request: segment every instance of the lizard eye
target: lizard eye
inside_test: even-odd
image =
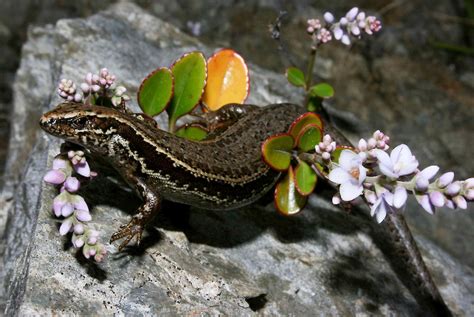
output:
[[[71,123],[71,127],[75,129],[80,129],[84,128],[87,123],[87,118],[83,117],[77,117],[79,118],[75,118]]]

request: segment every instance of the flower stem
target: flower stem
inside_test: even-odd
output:
[[[312,46],[310,51],[308,63],[306,73],[306,85],[305,89],[307,93],[308,92],[312,83],[313,75],[313,70],[315,62],[316,57],[317,49],[316,47]]]

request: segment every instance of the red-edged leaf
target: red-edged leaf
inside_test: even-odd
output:
[[[316,114],[311,112],[306,112],[308,113],[303,114],[296,119],[290,126],[289,130],[289,134],[293,136],[293,138],[297,138],[299,133],[306,125],[313,124],[317,126],[322,130],[323,130],[323,123],[320,117]]]
[[[302,210],[306,204],[307,198],[301,195],[296,188],[294,177],[294,172],[291,166],[288,169],[288,173],[280,180],[276,186],[274,194],[274,199],[275,205],[277,210],[284,215],[292,215],[296,214]]]
[[[323,133],[320,127],[315,124],[309,124],[305,125],[298,135],[296,142],[297,146],[301,151],[306,152],[310,151],[315,149],[315,146],[321,142]]]
[[[317,182],[317,175],[311,166],[304,161],[300,161],[295,169],[295,182],[296,188],[301,195],[307,196],[313,192]]]
[[[270,136],[263,142],[261,147],[263,160],[268,165],[273,169],[279,171],[283,171],[287,170],[290,165],[292,153],[292,150],[294,146],[294,141],[293,137],[286,133]]]

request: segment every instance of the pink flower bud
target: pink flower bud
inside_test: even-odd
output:
[[[82,100],[82,95],[78,93],[74,94],[74,101],[77,102],[81,102]]]
[[[80,188],[80,184],[79,180],[75,177],[68,177],[64,185],[66,190],[71,193],[75,192]]]
[[[79,221],[86,222],[90,221],[92,218],[89,212],[90,211],[82,210],[76,210],[76,217]]]
[[[360,139],[358,145],[358,147],[359,151],[363,152],[367,151],[367,141],[364,139]]]
[[[341,198],[337,195],[336,195],[332,197],[332,203],[335,205],[337,205],[341,203]]]
[[[330,153],[326,152],[323,152],[322,155],[323,160],[328,161],[329,161],[331,157]]]
[[[465,198],[470,201],[473,200],[474,200],[474,189],[470,189],[466,191],[464,195]]]
[[[430,202],[436,207],[443,207],[445,203],[445,200],[444,195],[437,191],[434,191],[429,194],[429,196]]]
[[[448,208],[452,209],[456,209],[456,207],[452,200],[448,199],[446,199],[445,202],[445,206]]]
[[[351,44],[350,39],[348,35],[344,34],[341,39],[341,42],[346,45],[350,45]]]
[[[420,176],[429,180],[435,176],[439,170],[439,167],[434,165],[427,167],[420,172],[419,175]]]
[[[474,188],[474,178],[468,178],[470,179],[466,179],[464,182],[464,188],[468,189],[473,188]]]
[[[375,148],[377,144],[377,142],[374,138],[370,138],[368,141],[368,149],[370,150]]]
[[[353,25],[351,28],[351,33],[356,36],[360,35],[360,30],[358,26],[357,25]]]
[[[429,185],[429,181],[425,178],[421,176],[417,176],[416,181],[415,188],[419,191],[423,192],[427,190]]]
[[[92,85],[92,87],[91,87],[93,92],[98,92],[100,90],[100,86],[95,84],[96,85]]]
[[[79,163],[75,165],[74,164],[74,169],[78,174],[83,176],[85,177],[89,177],[90,175],[90,168],[87,162],[83,163]]]
[[[431,214],[434,214],[435,210],[428,196],[429,195],[421,195],[423,196],[418,196],[417,199],[418,203],[422,206],[425,211]]]
[[[93,236],[95,237],[90,237],[88,240],[88,244],[91,245],[95,245],[97,242],[97,237]]]
[[[325,12],[324,15],[324,20],[328,23],[332,23],[334,21],[334,17],[332,13],[328,12]]]
[[[337,26],[333,29],[333,33],[336,40],[340,40],[342,38],[343,34],[344,34],[342,29],[338,26]]]
[[[447,186],[445,193],[450,196],[454,196],[458,195],[461,189],[459,182],[454,182]]]
[[[74,239],[72,242],[75,248],[81,248],[84,244],[84,240],[81,238],[76,238],[78,239]]]
[[[456,206],[461,209],[467,209],[467,203],[464,197],[459,195],[452,198],[452,199]]]
[[[349,20],[345,17],[342,17],[339,22],[342,26],[343,26],[347,25],[348,21]]]
[[[72,221],[70,219],[66,219],[61,225],[59,231],[60,235],[66,235],[70,230],[72,226]]]
[[[451,184],[454,178],[454,173],[452,172],[447,172],[440,176],[440,177],[437,182],[437,184],[440,188],[444,188],[450,184]]]
[[[74,233],[78,235],[82,235],[84,232],[84,225],[80,223],[79,223],[75,225],[74,226]]]
[[[63,169],[67,169],[67,166],[68,168],[70,164],[69,163],[67,160],[60,158],[55,158],[53,161],[52,165],[52,169],[56,170]]]
[[[48,171],[44,177],[43,180],[48,183],[58,185],[58,184],[62,184],[65,180],[66,178],[66,174],[61,170],[57,170],[53,169],[53,170]]]
[[[66,203],[61,209],[61,215],[64,217],[68,217],[73,213],[74,209],[72,204],[70,203]]]
[[[98,75],[94,74],[93,76],[92,74],[92,84],[97,84],[99,81],[100,77]]]
[[[91,89],[90,85],[89,85],[86,83],[81,83],[80,88],[81,86],[81,91],[82,89],[83,93],[87,94],[89,93]]]
[[[357,7],[353,7],[352,9],[347,12],[346,16],[347,20],[352,21],[356,18],[358,12],[358,8]]]

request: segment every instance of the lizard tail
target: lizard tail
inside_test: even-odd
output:
[[[420,305],[426,310],[427,315],[434,316],[452,316],[451,312],[444,301],[429,272],[421,256],[420,252],[403,216],[398,213],[389,213],[383,224],[378,225],[381,234],[385,236],[388,243],[384,243],[380,246],[388,261],[400,279]]]

